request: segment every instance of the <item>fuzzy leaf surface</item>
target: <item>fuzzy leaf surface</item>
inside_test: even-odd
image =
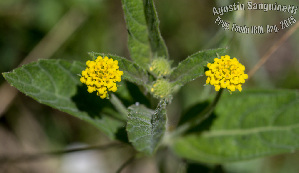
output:
[[[170,81],[175,85],[179,85],[181,86],[203,75],[204,73],[204,66],[206,66],[208,62],[213,62],[214,58],[216,58],[218,53],[219,56],[224,56],[225,52],[226,49],[222,48],[217,48],[219,49],[214,49],[202,51],[196,53],[186,58],[186,59],[179,63],[179,64],[172,72],[170,76]]]
[[[179,155],[185,158],[201,162],[216,163],[220,163],[250,159],[289,152],[293,152],[299,149],[299,95],[298,91],[284,90],[274,90],[270,91],[262,90],[246,91],[240,93],[226,94],[219,102],[215,110],[216,118],[209,130],[202,133],[195,133],[184,136],[177,139],[173,146],[174,151]]]
[[[128,34],[128,46],[130,53],[132,59],[139,65],[146,69],[147,69],[149,64],[154,56],[168,57],[168,53],[164,42],[161,36],[159,29],[159,22],[155,8],[152,0],[122,0],[122,2],[126,23]]]
[[[150,155],[155,151],[165,132],[166,128],[166,103],[163,99],[158,105],[156,110],[149,109],[142,105],[133,105],[129,107],[128,116],[127,128],[128,136],[129,140],[138,151],[143,152]]]
[[[147,25],[149,33],[149,38],[151,46],[151,49],[154,55],[160,57],[168,58],[168,51],[165,43],[161,35],[159,28],[159,21],[155,6],[153,0],[144,0],[144,8]]]
[[[102,113],[104,109],[106,109],[110,106],[109,100],[101,100],[95,93],[91,94],[86,91],[87,87],[81,84],[79,75],[86,68],[85,64],[77,61],[71,62],[63,60],[39,60],[39,61],[28,64],[16,69],[11,72],[3,73],[3,75],[8,82],[26,95],[31,97],[41,103],[57,109],[81,119],[93,125],[102,131],[109,137],[113,139],[114,135],[121,126],[123,126],[123,122]]]

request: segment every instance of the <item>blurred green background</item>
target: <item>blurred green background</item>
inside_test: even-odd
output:
[[[10,71],[22,64],[34,60],[45,58],[64,59],[85,61],[90,58],[87,53],[92,51],[115,54],[129,58],[129,53],[127,49],[127,33],[120,0],[1,0],[0,5],[0,73]],[[111,141],[97,130],[86,123],[61,112],[40,104],[21,93],[14,94],[14,89],[8,87],[1,74],[0,81],[0,172],[87,172],[115,172],[130,156],[131,151],[129,147],[111,149],[103,151],[91,151],[61,155],[44,159],[37,159],[16,163],[5,162],[6,157],[16,156],[28,153],[38,153],[63,149],[76,146],[97,145],[110,143]],[[212,14],[212,8],[232,4],[233,0],[190,0],[186,1],[160,0],[155,2],[160,20],[160,29],[168,47],[170,56],[173,61],[173,66],[190,55],[200,50],[221,47],[229,47],[228,54],[240,60],[246,67],[246,72],[250,71],[258,61],[290,28],[271,34],[254,35],[248,34],[241,34],[229,31],[225,31],[215,23],[216,16]],[[291,37],[284,42],[270,58],[245,85],[244,89],[255,88],[272,88],[299,89],[299,51],[298,46],[299,34],[297,30]],[[222,167],[193,163],[187,168],[189,172],[208,171],[233,173],[244,172],[252,173],[257,172],[282,173],[299,172],[299,157],[297,153],[293,153],[239,163],[227,164]],[[189,83],[174,96],[173,104],[168,107],[169,126],[175,126],[182,112],[193,105],[204,100],[214,93],[211,87],[203,87],[206,79],[202,78]],[[226,14],[221,18],[229,22],[247,26],[254,25],[278,24],[282,20],[288,18],[291,14],[281,12],[239,11]],[[158,172],[158,166],[154,158],[138,159],[122,172]],[[166,157],[169,161],[167,168],[170,172],[175,171],[178,166],[173,166],[180,160],[170,153]],[[282,4],[299,6],[298,0],[277,1]],[[294,18],[299,21],[299,15],[295,13]],[[263,0],[263,2],[274,2],[269,0]]]

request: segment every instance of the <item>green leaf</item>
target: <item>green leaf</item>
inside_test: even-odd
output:
[[[27,95],[42,103],[79,118],[90,123],[102,131],[111,138],[113,138],[118,129],[123,126],[123,122],[120,121],[111,116],[101,113],[104,108],[107,109],[110,104],[109,100],[103,100],[94,94],[88,94],[86,86],[81,85],[78,74],[87,67],[83,63],[75,61],[71,63],[63,60],[39,60],[39,61],[28,64],[16,69],[11,72],[3,73],[3,75],[8,82],[22,92]]]
[[[210,130],[202,133],[194,133],[177,139],[174,143],[173,148],[176,153],[182,157],[201,162],[219,163],[249,159],[288,152],[293,152],[299,148],[299,121],[299,93],[296,91],[282,90],[275,90],[271,91],[248,91],[240,93],[226,94],[219,102],[215,110],[217,117],[213,123]]]
[[[159,28],[159,21],[158,17],[153,0],[144,0],[144,7],[145,15],[147,23],[149,34],[149,38],[151,46],[151,49],[154,55],[157,56],[165,58],[168,58],[168,51],[165,43],[161,35]]]
[[[226,49],[222,48],[217,48],[219,49],[214,49],[202,51],[196,53],[186,58],[184,61],[180,62],[178,66],[174,69],[170,76],[170,80],[174,85],[178,85],[182,86],[188,82],[193,80],[203,75],[204,73],[204,66],[206,66],[208,62],[212,62],[214,58],[218,57],[217,56],[216,53],[220,56],[225,54]]]
[[[135,63],[130,61],[125,58],[114,55],[108,54],[91,52],[90,55],[95,58],[97,58],[94,56],[102,56],[102,57],[106,56],[115,60],[118,60],[118,63],[120,70],[124,72],[122,78],[129,81],[146,87],[147,85],[148,80],[148,76],[147,72],[138,65]]]
[[[126,23],[128,34],[129,34],[128,39],[128,45],[131,57],[135,62],[144,68],[147,69],[150,62],[153,56],[157,56],[168,57],[167,49],[159,31],[159,23],[155,9],[152,0],[147,0],[143,2],[143,0],[122,0],[123,7]]]
[[[142,105],[133,105],[129,107],[129,112],[128,117],[127,128],[128,136],[129,140],[137,150],[143,152],[147,154],[151,154],[155,151],[165,132],[166,126],[166,100],[161,100],[156,110],[149,109]]]

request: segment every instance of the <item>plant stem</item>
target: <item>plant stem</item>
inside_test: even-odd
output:
[[[277,41],[275,43],[264,55],[259,61],[248,73],[248,79],[252,77],[255,73],[271,56],[274,52],[276,52],[279,47],[299,28],[299,22],[295,25],[287,32]]]
[[[117,173],[121,173],[122,170],[131,163],[135,160],[135,155],[134,155],[130,158],[123,164],[121,166],[116,172]]]
[[[4,163],[9,163],[26,162],[41,159],[47,158],[51,156],[57,156],[70,153],[82,151],[93,150],[104,150],[116,147],[123,147],[127,146],[121,143],[114,143],[110,144],[97,146],[93,146],[83,147],[71,149],[62,150],[49,152],[33,154],[26,154],[18,156],[12,157],[0,157],[0,166]]]
[[[111,102],[120,115],[118,118],[125,122],[127,121],[127,117],[128,113],[127,109],[123,104],[121,100],[116,96],[113,94],[111,94],[110,102]]]
[[[217,94],[212,103],[207,107],[199,114],[188,121],[179,127],[176,131],[171,134],[171,138],[177,136],[178,136],[186,132],[196,126],[200,124],[210,116],[213,111],[219,100],[221,95],[222,95],[223,89],[221,88],[219,92]]]

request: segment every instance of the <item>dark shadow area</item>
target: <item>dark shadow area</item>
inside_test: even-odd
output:
[[[208,107],[210,103],[208,102],[201,102],[203,103],[199,103],[193,106],[184,113],[183,114],[180,121],[179,120],[179,125],[181,125],[195,117],[199,115],[202,111]],[[200,132],[204,131],[209,130],[212,124],[216,117],[215,113],[213,111],[210,116],[206,119],[199,125],[187,131],[187,133]]]
[[[204,72],[208,71],[210,69],[206,66],[204,66]]]
[[[200,124],[197,126],[187,131],[187,135],[189,133],[199,132],[208,131],[212,125],[213,121],[215,120],[216,116],[213,111],[212,114]]]
[[[207,101],[205,102],[199,103],[195,105],[194,105],[188,109],[184,112],[183,112],[180,120],[178,125],[180,125],[191,119],[196,116],[206,108],[210,103]]]
[[[222,167],[221,165],[216,165],[212,167],[209,167],[205,165],[196,163],[192,163],[188,164],[186,173],[225,173],[225,172]]]
[[[191,163],[187,165],[187,171],[185,172],[190,173],[197,173],[201,172],[204,173],[208,173],[212,172],[211,168],[208,167],[204,165],[200,164]]]
[[[11,120],[12,118],[15,122],[15,118],[16,118],[18,117],[13,117],[9,116],[11,117],[6,116],[6,114],[3,114],[5,115],[1,117],[0,120],[0,127],[6,129],[6,130],[11,132],[15,131],[12,129],[14,129],[11,124]]]
[[[87,112],[89,116],[93,118],[98,117],[99,117],[101,112],[102,112],[103,108],[109,108],[113,109],[113,107],[109,100],[107,99],[102,99],[98,96],[97,96],[96,92],[90,93],[87,92],[87,86],[85,85],[81,85],[77,86],[77,93],[71,98],[74,102],[79,110],[85,112]]]
[[[118,140],[125,143],[130,144],[127,134],[125,125],[124,127],[119,128],[115,135]]]
[[[135,104],[136,102],[140,102],[138,103],[146,105],[146,107],[151,107],[150,101],[149,101],[147,97],[143,94],[138,86],[130,82],[127,82],[126,80],[126,85],[130,94],[133,99],[133,103],[131,104]]]

